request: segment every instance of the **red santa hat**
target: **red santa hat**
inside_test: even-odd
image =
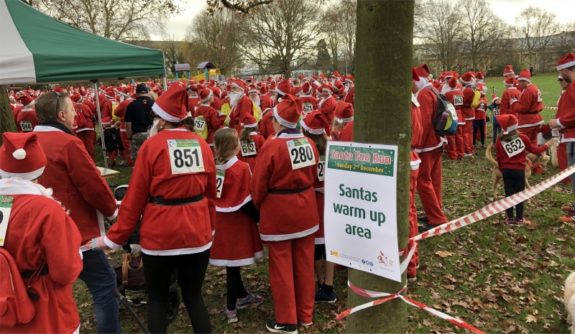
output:
[[[499,102],[500,104],[500,99],[496,94],[492,94],[491,98],[491,102],[494,103],[498,104]]]
[[[209,88],[205,88],[200,91],[199,96],[202,102],[207,102],[213,95],[213,94],[212,90],[208,89]]]
[[[523,69],[519,74],[517,81],[526,81],[530,83],[531,83],[531,74],[529,70],[527,69]]]
[[[329,98],[324,99],[320,101],[320,106],[319,104],[320,110],[321,112],[327,115],[334,113],[336,108],[337,108],[337,103],[336,99],[330,96]]]
[[[475,75],[476,79],[480,80],[484,80],[485,77],[483,72],[481,71],[479,71],[475,73]]]
[[[419,77],[427,78],[430,76],[431,72],[427,64],[422,64],[416,67],[415,66],[415,71]]]
[[[273,113],[274,117],[279,124],[285,127],[290,128],[296,128],[299,121],[302,109],[302,102],[294,96],[288,94],[283,97],[281,102],[273,108]]]
[[[419,76],[416,71],[415,67],[413,68],[412,69],[412,79],[415,83],[416,82],[420,80]]]
[[[322,93],[323,91],[327,91],[330,93],[328,94],[332,94],[334,91],[333,92],[333,87],[328,84],[322,84],[321,87],[320,86]]]
[[[354,120],[354,109],[352,104],[342,101],[337,101],[337,106],[335,112],[335,121],[341,124],[342,123],[346,123]]]
[[[287,95],[292,93],[292,85],[288,79],[284,79],[278,84],[275,90],[278,94],[283,95]]]
[[[474,75],[474,73],[470,71],[467,71],[469,72],[465,72],[462,76],[461,74],[460,80],[464,85],[468,85],[473,83]]]
[[[508,64],[507,66],[506,64],[503,70],[503,76],[514,76],[515,74],[514,70],[512,65]]]
[[[3,144],[0,148],[0,177],[5,178],[12,178],[16,177],[28,180],[34,180],[41,176],[47,163],[45,154],[38,142],[37,135],[32,132],[23,133],[5,132],[3,135]]]
[[[448,86],[452,89],[455,89],[457,86],[457,78],[454,76],[452,76],[452,78],[451,76],[447,82]]]
[[[247,113],[242,122],[241,122],[244,128],[257,128],[258,124],[257,120],[251,115]]]
[[[348,82],[353,83],[354,81],[354,79],[352,75],[351,74],[347,74],[345,77],[345,78],[344,82]]]
[[[514,86],[516,81],[514,77],[512,76],[510,76],[505,79],[505,84],[507,87],[511,87]]]
[[[16,100],[17,100],[25,106],[29,104],[33,101],[33,100],[34,99],[27,94],[25,93],[21,95],[17,95]]]
[[[300,121],[301,126],[309,133],[314,135],[318,135],[327,134],[327,129],[329,129],[329,122],[327,118],[323,113],[318,110],[314,110],[306,115],[306,117]]]
[[[575,66],[575,52],[570,52],[572,53],[568,53],[562,57],[558,60],[556,68],[558,71],[569,68]]]
[[[77,103],[81,100],[82,96],[78,93],[75,93],[70,96],[70,97],[73,102]]]
[[[234,88],[238,88],[244,90],[245,88],[245,84],[242,80],[236,79],[231,79],[230,81],[230,85],[232,89]]]
[[[174,123],[179,123],[187,117],[188,103],[188,97],[185,88],[177,84],[170,86],[167,91],[158,98],[152,106],[154,113],[166,121]]]
[[[503,132],[503,134],[507,134],[514,130],[516,130],[518,126],[518,120],[516,116],[512,114],[505,114],[501,115],[497,115],[496,118],[497,122],[501,128]]]
[[[257,89],[256,85],[252,84],[250,84],[248,88],[248,92],[249,94],[254,93],[258,93],[258,89]]]
[[[301,92],[306,95],[311,95],[313,91],[312,86],[309,82],[305,82],[302,86]]]

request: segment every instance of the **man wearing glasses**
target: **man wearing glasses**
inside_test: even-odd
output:
[[[76,114],[72,101],[66,94],[52,91],[39,96],[36,103],[36,111],[40,124],[34,128],[40,144],[45,152],[48,160],[45,171],[39,179],[39,183],[47,188],[52,188],[54,198],[61,201],[78,227],[84,242],[105,234],[102,216],[113,217],[116,213],[116,203],[112,193],[106,182],[101,176],[81,140],[74,136],[71,131]],[[99,250],[88,250],[83,253],[83,268],[80,277],[86,284],[93,298],[98,333],[120,333],[120,328],[117,301],[115,297],[116,281],[115,273],[103,252]]]

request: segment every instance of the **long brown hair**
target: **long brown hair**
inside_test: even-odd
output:
[[[242,131],[240,135],[240,141],[244,141],[246,142],[250,140],[250,133],[255,132],[256,130],[256,128],[250,127],[245,127]]]
[[[305,136],[311,139],[315,143],[320,155],[320,156],[324,156],[326,151],[327,143],[327,138],[325,134],[315,135],[317,134],[312,134],[307,131],[304,129],[302,129]]]
[[[234,155],[234,151],[238,148],[239,144],[238,134],[236,130],[232,128],[221,128],[216,131],[214,137],[215,150],[215,154],[216,162],[220,164],[224,163],[228,160]]]

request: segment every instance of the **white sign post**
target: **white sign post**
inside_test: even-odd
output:
[[[396,201],[397,166],[397,146],[340,142],[328,142],[326,158],[325,189],[325,205],[324,218],[326,251],[328,261],[384,277],[399,282],[401,281],[401,275],[398,245]]]

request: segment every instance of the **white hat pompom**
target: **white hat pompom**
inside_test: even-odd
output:
[[[12,154],[14,158],[18,160],[24,160],[26,157],[26,151],[23,149],[22,148],[15,150]]]

